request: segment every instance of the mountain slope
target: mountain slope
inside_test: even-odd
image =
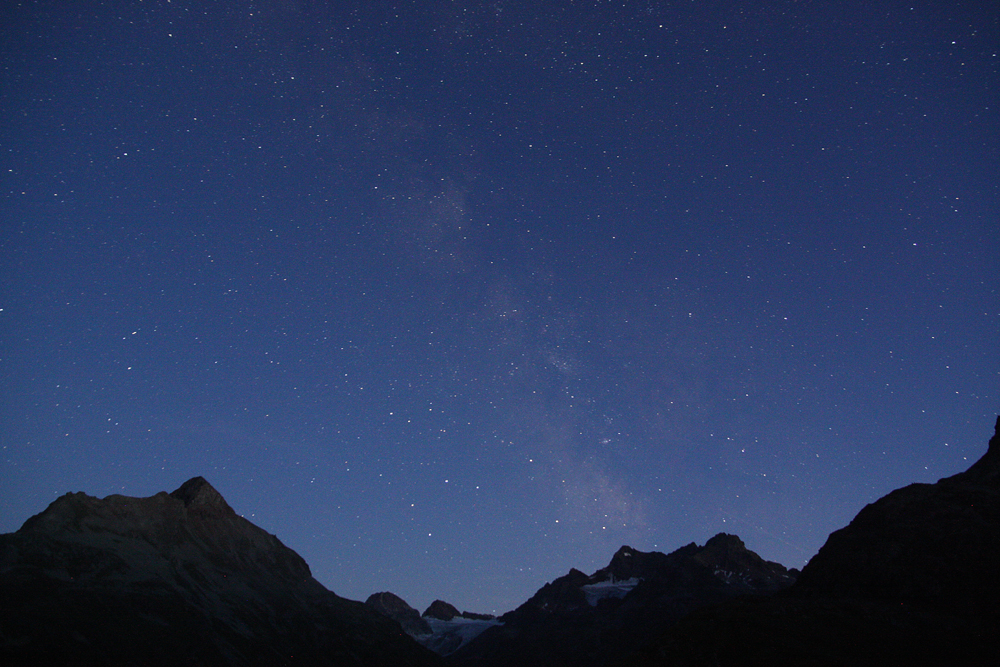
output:
[[[0,663],[7,665],[75,664],[80,665],[165,665],[188,664],[223,665],[435,665],[438,659],[404,635],[397,624],[355,602],[339,598],[313,579],[306,561],[274,537],[236,514],[216,490],[201,477],[190,480],[175,491],[141,499],[115,495],[100,500],[79,492],[64,495],[13,533],[0,536]]]
[[[412,637],[431,634],[432,630],[427,621],[423,619],[418,611],[396,595],[390,592],[380,592],[371,595],[366,601],[365,605],[382,615],[392,619],[400,624],[403,630]]]
[[[865,507],[847,527],[834,532],[816,556],[806,565],[794,587],[770,599],[741,601],[698,610],[662,636],[655,648],[645,652],[636,665],[823,665],[1000,664],[1000,647],[995,634],[1000,625],[1000,574],[995,559],[1000,550],[1000,417],[986,454],[966,471],[930,484],[913,484],[895,491]]]
[[[832,533],[825,544],[803,570],[796,592],[801,596],[875,599],[928,606],[966,616],[996,615],[996,602],[1000,589],[1000,571],[997,567],[997,556],[1000,552],[1000,421],[998,417],[996,432],[989,444],[987,453],[968,470],[932,484],[913,484],[896,490],[861,510],[848,526]]]

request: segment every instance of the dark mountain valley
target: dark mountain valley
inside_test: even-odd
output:
[[[239,516],[206,480],[196,476],[174,491],[142,499],[115,495],[100,499],[79,492],[63,495],[13,533],[0,535],[0,663],[7,665],[444,665],[478,667],[509,665],[773,665],[1000,664],[998,595],[1000,590],[1000,417],[986,454],[966,471],[930,484],[910,484],[863,508],[849,525],[834,532],[801,572],[762,559],[734,535],[718,534],[703,545],[689,544],[667,554],[621,547],[604,567],[589,575],[575,569],[547,584],[517,608],[498,617],[462,611],[439,599],[421,614],[391,592],[375,593],[364,603],[341,598],[314,579],[306,562],[272,535]]]

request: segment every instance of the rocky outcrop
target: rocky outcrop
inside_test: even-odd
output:
[[[452,604],[436,599],[421,616],[406,602],[392,593],[385,592],[373,594],[366,602],[366,606],[398,622],[404,631],[422,645],[439,655],[446,656],[456,651],[487,629],[497,623],[494,616],[467,612],[459,612]]]
[[[450,621],[458,619],[484,621],[491,621],[495,620],[495,615],[478,613],[466,611],[459,612],[458,609],[449,603],[441,600],[436,600],[421,614],[425,618],[446,621]]]
[[[433,618],[446,621],[449,621],[461,615],[457,608],[450,604],[441,600],[435,600],[422,614],[423,617]]]
[[[411,636],[428,635],[433,631],[416,609],[412,607],[401,598],[390,592],[373,593],[364,604],[377,612],[398,622],[406,633]]]
[[[404,635],[396,624],[358,603],[340,598],[313,579],[306,561],[275,537],[239,516],[210,484],[198,476],[174,491],[142,499],[116,495],[101,499],[81,493],[65,494],[14,533],[0,536],[0,663],[7,665],[175,665],[179,664],[232,665],[316,664],[327,665],[437,664],[437,658]]]

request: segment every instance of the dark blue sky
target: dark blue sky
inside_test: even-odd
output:
[[[595,571],[622,545],[666,551],[728,531],[768,559],[799,568],[864,505],[894,488],[962,471],[984,451],[1000,404],[998,13],[985,2],[294,2],[8,2],[1,12],[0,179],[0,531],[13,531],[64,491],[147,496],[203,474],[237,510],[303,555],[321,583],[354,600],[388,589],[422,609],[437,597],[474,611],[507,611],[571,567]]]

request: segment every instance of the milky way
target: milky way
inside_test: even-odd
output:
[[[202,475],[241,513],[303,555],[321,583],[353,600],[388,589],[422,609],[437,597],[471,611],[507,611],[571,567],[590,572],[604,566],[620,545],[665,552],[724,530],[766,558],[799,568],[863,506],[896,487],[958,473],[981,455],[1000,406],[998,336],[998,23],[984,3],[931,2],[878,8],[864,3],[569,3],[219,3],[38,3],[10,8],[2,24],[2,196],[0,316],[0,531],[13,531],[64,491],[147,496]]]

